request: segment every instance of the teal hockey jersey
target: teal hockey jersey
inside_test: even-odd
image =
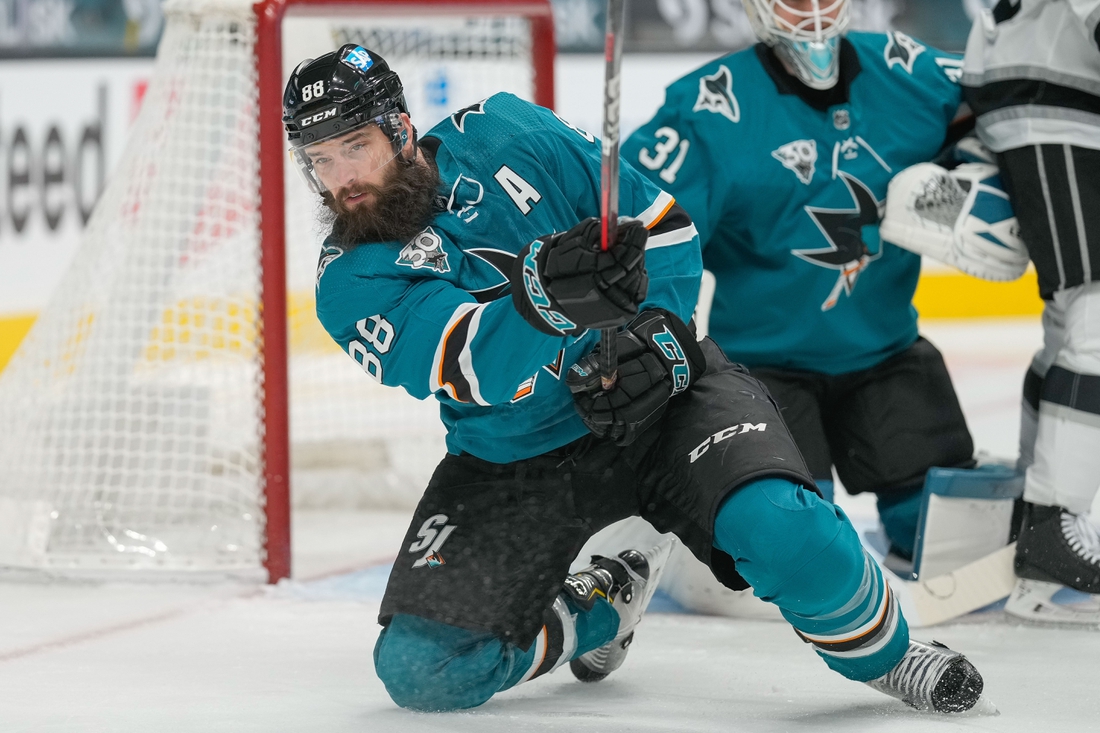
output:
[[[919,256],[879,241],[878,228],[889,179],[904,168],[934,158],[959,107],[961,61],[896,32],[890,34],[850,33],[841,44],[842,89],[847,88],[847,99],[822,93],[812,103],[801,98],[771,52],[761,45],[716,60],[669,85],[663,107],[623,145],[623,157],[676,198],[698,227],[706,266],[717,278],[709,322],[709,333],[731,358],[751,366],[770,366],[835,374],[868,368],[908,347],[917,337],[916,312],[911,303],[920,270]]]
[[[329,334],[370,376],[386,385],[401,387],[417,398],[436,397],[447,432],[448,450],[502,463],[535,456],[573,441],[588,432],[575,412],[564,378],[569,367],[598,344],[598,331],[559,337],[543,334],[527,323],[513,307],[508,277],[517,253],[536,238],[572,227],[586,217],[599,215],[600,141],[544,109],[507,94],[498,94],[447,117],[422,137],[421,148],[435,159],[441,178],[441,212],[408,243],[371,243],[345,249],[326,241],[317,271],[317,315]],[[645,259],[651,284],[642,307],[664,307],[688,321],[697,301],[702,265],[697,231],[672,198],[624,163],[621,167],[620,214],[640,219],[650,230]]]

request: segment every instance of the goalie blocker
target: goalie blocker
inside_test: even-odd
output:
[[[1019,226],[995,165],[984,163],[965,163],[950,171],[933,163],[921,163],[901,171],[889,184],[885,213],[880,226],[881,239],[902,248],[947,264],[978,278],[994,281],[1011,281],[1021,277],[1028,266],[1029,254],[1019,234]]]

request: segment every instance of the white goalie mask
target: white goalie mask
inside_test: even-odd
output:
[[[828,89],[834,87],[839,78],[839,57],[840,39],[850,23],[851,12],[849,0],[742,0],[754,32],[763,43],[774,48],[777,54],[805,85],[815,89]]]

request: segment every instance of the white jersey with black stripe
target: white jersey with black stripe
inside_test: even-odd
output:
[[[998,152],[1029,145],[1059,143],[1100,150],[1100,0],[1001,0],[991,9],[982,11],[975,20],[968,41],[962,79],[968,101],[978,116],[978,133],[987,146]]]

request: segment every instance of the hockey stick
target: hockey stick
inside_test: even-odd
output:
[[[1012,543],[982,558],[950,572],[928,579],[904,580],[881,565],[882,571],[899,602],[909,625],[916,628],[943,623],[984,607],[1005,598],[1011,594],[1017,580],[1013,566],[1016,544]]]
[[[617,233],[619,182],[619,127],[621,50],[624,9],[624,0],[608,0],[606,11],[604,112],[601,157],[601,247],[606,253],[615,241]],[[602,387],[606,391],[613,387],[617,378],[617,352],[616,327],[602,329],[601,335],[599,359]]]

